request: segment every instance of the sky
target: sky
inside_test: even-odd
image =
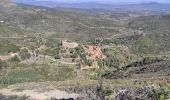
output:
[[[135,3],[148,2],[155,2],[166,3],[170,3],[170,0],[36,0],[39,1],[51,1],[64,2],[72,3],[83,2],[93,2],[106,3]]]

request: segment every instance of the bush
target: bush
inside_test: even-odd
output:
[[[156,57],[148,57],[144,58],[142,60],[133,62],[126,66],[125,65],[123,69],[127,70],[128,68],[133,67],[137,67],[142,66],[153,63],[162,61],[163,60]]]
[[[20,58],[19,60],[18,56],[15,55],[15,56],[10,59],[10,61],[15,62],[20,62]]]
[[[22,49],[19,53],[19,55],[23,61],[24,60],[28,59],[32,56],[31,55],[28,51],[27,49]]]
[[[0,84],[9,85],[16,84],[17,83],[30,82],[34,82],[38,81],[41,77],[39,77],[38,73],[34,70],[32,69],[28,69],[30,70],[10,70],[6,75],[1,78],[3,79],[0,79]]]
[[[0,60],[0,76],[4,76],[2,75],[6,74],[7,68],[7,64],[4,62]]]
[[[55,58],[56,59],[61,59],[60,55],[59,54],[55,55],[54,59]]]
[[[73,53],[73,54],[69,56],[72,58],[77,58],[78,56],[78,54],[77,53]]]
[[[98,58],[97,63],[100,68],[103,68],[105,66],[105,62],[103,60],[99,59]]]

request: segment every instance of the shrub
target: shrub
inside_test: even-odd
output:
[[[28,51],[27,49],[22,49],[19,53],[19,55],[23,61],[24,60],[28,59],[32,56],[31,55]]]
[[[105,62],[103,60],[99,59],[97,61],[98,66],[102,68],[105,66]]]
[[[60,55],[59,54],[55,55],[54,59],[55,58],[56,59],[61,59]]]
[[[15,62],[20,62],[20,58],[19,60],[18,56],[15,55],[15,56],[10,59],[10,61]]]
[[[4,76],[2,75],[6,74],[7,68],[7,64],[4,62],[0,60],[0,76]]]

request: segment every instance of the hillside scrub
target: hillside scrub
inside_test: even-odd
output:
[[[139,38],[134,44],[132,47],[132,51],[135,53],[140,54],[153,54],[158,53],[159,47],[159,46],[156,41],[155,41],[148,37],[142,36],[144,37]]]
[[[9,60],[12,62],[20,62],[20,58],[19,60],[18,55],[17,57],[16,55]]]
[[[0,60],[0,77],[1,77],[6,74],[8,65],[7,64],[7,63]]]
[[[106,49],[105,48],[104,53],[107,57],[105,60],[106,64],[106,66],[110,68],[111,67],[120,68],[125,65],[129,64],[129,63],[134,61],[136,56],[130,53],[130,51],[126,48],[122,46],[121,48],[121,46],[117,46],[116,48],[116,46],[113,48]]]
[[[19,55],[23,61],[24,60],[28,59],[32,56],[31,55],[28,51],[28,50],[24,48],[25,49],[22,49],[19,53]]]
[[[20,47],[14,44],[6,42],[7,43],[0,43],[0,54],[6,54],[11,52],[15,53],[19,51],[20,49],[19,50]]]
[[[40,65],[34,66],[34,70],[40,75],[43,80],[48,81],[64,81],[68,79],[73,79],[75,77],[76,73],[74,72],[74,68],[69,67],[71,66],[66,67],[68,66],[56,66],[45,64]]]

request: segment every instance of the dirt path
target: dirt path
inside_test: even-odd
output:
[[[56,90],[43,91],[43,92],[39,90],[40,88],[35,89],[31,90],[21,90],[13,88],[5,88],[7,89],[2,89],[0,90],[0,94],[4,95],[5,96],[17,96],[21,97],[24,96],[28,97],[28,99],[43,100],[48,100],[52,98],[59,99],[65,99],[74,98],[74,99],[78,97],[79,95],[80,94],[76,94],[74,93],[70,94],[64,91]]]
[[[0,55],[0,60],[4,61],[9,59],[19,54],[15,53],[10,53],[12,54],[4,55]]]

